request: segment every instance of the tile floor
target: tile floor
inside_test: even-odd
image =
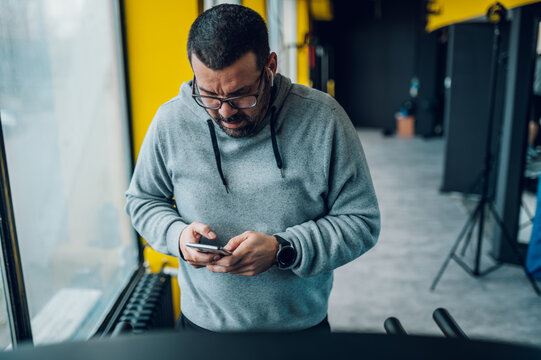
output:
[[[432,312],[439,307],[446,308],[469,337],[530,344],[541,346],[541,296],[536,295],[519,266],[505,265],[481,278],[473,278],[452,260],[434,291],[430,291],[430,286],[469,215],[459,196],[439,193],[443,167],[444,139],[384,137],[380,131],[362,129],[359,133],[371,171],[382,214],[382,229],[378,244],[365,255],[335,271],[335,282],[329,305],[329,320],[334,331],[357,331],[382,333],[385,318],[396,316],[409,334],[444,336],[432,319]],[[466,252],[465,260],[473,263],[474,248],[470,246]],[[481,259],[482,269],[493,263],[488,255]],[[490,242],[488,238],[483,244],[485,251],[490,251]]]

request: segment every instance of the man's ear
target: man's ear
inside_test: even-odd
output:
[[[267,69],[268,67],[270,73],[271,87],[273,86],[275,74],[277,70],[277,56],[275,52],[272,52],[269,56],[269,58],[267,64]]]

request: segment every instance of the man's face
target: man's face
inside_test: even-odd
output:
[[[225,98],[256,94],[259,87],[259,96],[255,107],[247,109],[236,109],[227,102],[222,103],[221,108],[217,110],[206,109],[209,114],[223,130],[227,134],[232,137],[246,137],[254,134],[255,130],[263,119],[268,109],[270,98],[269,68],[257,69],[256,55],[250,51],[224,70],[213,70],[205,66],[196,56],[192,54],[192,66],[196,81],[196,91],[201,95]]]

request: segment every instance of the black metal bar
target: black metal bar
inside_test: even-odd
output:
[[[121,55],[123,68],[120,70],[123,75],[124,83],[124,89],[126,104],[127,106],[126,111],[128,123],[130,153],[132,161],[130,164],[133,170],[135,162],[135,153],[133,133],[131,99],[130,83],[129,70],[128,49],[127,30],[125,8],[125,0],[118,0],[118,14],[114,14],[118,17],[120,24],[119,30],[120,30],[121,47],[122,51]]]
[[[436,323],[446,337],[450,338],[469,339],[468,337],[458,325],[454,319],[445,308],[437,308],[433,313],[433,318]]]
[[[385,320],[384,325],[385,331],[386,329],[387,334],[392,335],[407,335],[407,333],[403,327],[398,319],[394,317],[390,317]]]
[[[123,75],[123,84],[119,84],[124,86],[125,101],[126,107],[126,113],[130,153],[130,159],[131,161],[129,165],[132,173],[134,169],[136,160],[135,157],[135,148],[133,132],[133,118],[129,70],[128,46],[126,17],[126,12],[125,8],[126,4],[125,0],[117,0],[118,12],[116,15],[120,23],[119,29],[120,33],[121,49],[121,53],[120,53],[122,69],[119,70]],[[137,233],[138,260],[139,266],[142,266],[144,262],[144,248],[141,239]]]
[[[489,109],[487,131],[488,134],[485,149],[484,173],[482,179],[482,190],[480,204],[481,209],[479,219],[477,244],[477,248],[475,256],[475,263],[473,271],[474,275],[480,276],[480,264],[484,231],[485,215],[485,206],[489,201],[489,181],[492,168],[492,143],[494,120],[497,77],[498,76],[501,36],[501,30],[500,26],[501,22],[505,20],[505,10],[503,6],[495,9],[497,19],[494,23],[494,30],[491,67],[490,80],[490,87]]]
[[[127,54],[127,40],[126,31],[125,4],[125,0],[117,0],[115,3],[116,7],[114,10],[115,21],[118,20],[120,24],[117,28],[119,35],[117,38],[120,43],[119,57],[122,58],[118,65],[122,67],[120,71],[123,75],[123,83],[119,86],[124,86],[126,113],[130,153],[130,170],[133,171],[135,160],[135,156],[133,136],[131,103]],[[137,234],[135,234],[137,239],[138,259],[138,268],[135,270],[126,286],[118,297],[98,329],[93,336],[98,337],[110,336],[117,329],[115,325],[121,315],[123,309],[140,280],[145,275],[144,260],[144,250],[142,242]]]
[[[22,267],[18,243],[9,179],[3,132],[0,117],[0,183],[1,187],[0,196],[0,238],[2,249],[2,256],[1,267],[9,321],[13,346],[15,347],[22,343],[32,343],[32,335],[31,324],[27,301]]]

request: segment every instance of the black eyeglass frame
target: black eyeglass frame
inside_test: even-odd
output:
[[[197,104],[202,107],[207,109],[214,110],[219,110],[222,106],[225,101],[234,109],[249,109],[257,106],[258,102],[258,98],[260,94],[261,90],[261,84],[263,83],[264,67],[259,78],[259,83],[257,91],[255,94],[242,95],[233,97],[225,98],[196,94],[195,89],[197,85],[196,82],[196,77],[194,73],[192,84],[192,97]],[[233,101],[241,98],[255,96],[255,102],[253,105],[246,107],[239,107],[234,104]],[[211,99],[220,101],[219,106],[215,107],[211,107],[203,105],[201,100],[201,103],[196,99],[203,99],[201,98]]]

